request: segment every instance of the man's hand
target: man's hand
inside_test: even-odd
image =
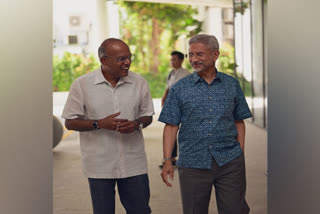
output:
[[[105,118],[98,121],[99,125],[100,128],[104,128],[105,129],[117,131],[119,128],[119,124],[124,123],[128,121],[127,119],[121,119],[115,118],[120,115],[120,112],[119,112],[110,115],[106,117]]]
[[[174,178],[173,172],[174,170],[173,169],[172,162],[169,160],[168,160],[163,163],[162,173],[161,171],[161,176],[163,181],[168,187],[172,187],[172,184],[168,181],[168,179],[169,181],[168,176],[172,182],[173,180],[173,176]]]
[[[118,127],[117,131],[123,134],[127,134],[131,133],[136,130],[137,130],[137,127],[138,129],[140,123],[137,121],[128,121],[128,120],[124,122],[120,122],[118,125]]]

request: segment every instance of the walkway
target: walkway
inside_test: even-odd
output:
[[[86,178],[82,175],[78,133],[74,132],[63,140],[53,151],[53,167],[53,214],[92,214],[91,202],[88,184]],[[145,146],[148,160],[151,197],[150,204],[153,214],[182,214],[181,202],[179,190],[178,175],[175,171],[175,178],[172,188],[168,188],[163,184],[158,166],[161,162],[162,158],[162,134],[163,124],[157,121],[158,115],[155,115],[153,124],[144,130]],[[266,175],[267,163],[267,134],[265,130],[258,128],[250,123],[246,123],[247,128],[246,143],[246,150],[247,188],[247,200],[251,209],[251,214],[267,214],[267,179]],[[212,196],[209,214],[217,214],[215,204],[214,193]],[[116,214],[126,214],[117,197],[116,206]]]

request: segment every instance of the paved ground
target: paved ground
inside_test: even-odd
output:
[[[81,167],[80,152],[78,134],[73,132],[64,139],[53,151],[54,164],[53,175],[53,214],[91,214],[92,210],[88,184],[86,178],[82,175]],[[160,170],[158,167],[162,159],[162,131],[163,127],[162,123],[156,121],[158,116],[156,114],[153,124],[144,130],[145,142],[145,146],[148,159],[148,163],[151,194],[150,206],[154,214],[181,214],[182,212],[180,195],[179,190],[178,175],[175,171],[175,180],[172,188],[167,188],[163,183],[160,177]],[[267,179],[266,175],[267,163],[267,134],[265,130],[258,128],[250,123],[246,123],[247,128],[246,143],[246,150],[247,188],[247,200],[251,209],[251,214],[267,214]],[[214,193],[212,195],[209,214],[216,214]],[[125,212],[118,198],[116,202],[117,209],[116,214],[124,214]]]

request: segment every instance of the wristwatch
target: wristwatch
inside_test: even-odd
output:
[[[136,120],[139,124],[139,125],[137,129],[137,130],[141,131],[144,127],[142,122],[138,119]]]
[[[95,129],[100,129],[99,124],[98,126],[98,122],[96,119],[94,122],[93,120],[92,127]]]
[[[171,157],[168,158],[164,157],[162,161],[162,163],[163,165],[165,161],[169,161],[172,162],[171,159],[172,161]]]
[[[141,131],[143,128],[143,123],[140,123],[139,126],[138,130]]]

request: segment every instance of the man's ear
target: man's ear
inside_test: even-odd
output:
[[[218,58],[220,54],[219,50],[218,50],[214,52],[214,60],[215,62]]]
[[[103,66],[104,65],[106,64],[106,60],[105,57],[100,57],[100,62]]]

